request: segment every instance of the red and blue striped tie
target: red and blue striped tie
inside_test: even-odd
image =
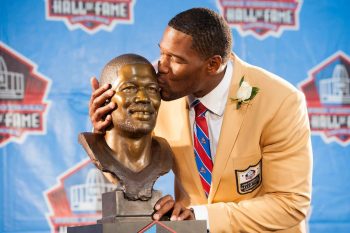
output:
[[[195,112],[194,135],[194,148],[195,158],[201,181],[203,187],[206,195],[208,197],[210,190],[212,176],[213,164],[211,156],[209,136],[208,129],[207,120],[206,122],[205,114],[208,110],[198,99],[193,102],[191,106],[194,107]]]

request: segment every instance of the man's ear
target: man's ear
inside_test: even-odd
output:
[[[207,70],[209,74],[216,74],[220,68],[222,64],[223,60],[221,56],[219,55],[215,55],[211,57],[208,60]]]

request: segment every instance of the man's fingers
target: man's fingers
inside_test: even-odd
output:
[[[97,133],[105,133],[107,127],[112,124],[112,117],[108,114],[110,113],[116,108],[116,104],[112,102],[107,105],[96,110],[94,114],[91,116],[91,120],[94,126],[94,132]]]
[[[173,211],[170,219],[171,221],[175,221],[179,219],[178,218],[180,214],[184,209],[179,203],[175,203]]]
[[[94,113],[93,112],[91,117],[93,122],[98,122],[102,120],[117,107],[115,103],[114,102],[110,102],[110,103],[102,107],[96,109]]]
[[[174,207],[174,202],[175,204],[174,200],[170,200],[163,204],[163,205],[153,216],[155,220],[159,220]]]
[[[98,95],[96,93],[100,92],[101,90],[102,89],[98,89],[97,91],[93,93],[93,100],[92,104],[99,107],[104,105],[106,101],[110,99],[115,93],[113,90],[108,90],[108,89]]]
[[[167,214],[168,212],[172,210],[171,216],[170,219],[171,221],[186,220],[193,220],[195,219],[194,214],[190,209],[186,209],[181,203],[177,202],[175,203],[174,199],[169,195],[167,195],[158,200],[158,201],[155,206],[155,208],[157,211],[153,216],[154,220],[159,220],[161,219],[163,215]]]
[[[93,92],[90,98],[89,105],[89,113],[90,117],[93,115],[96,110],[97,109],[101,107],[105,104],[106,100],[110,99],[114,94],[114,91],[112,90],[106,91],[109,89],[109,85],[107,84],[103,86],[94,91]]]
[[[105,120],[97,122],[96,124],[95,122],[94,132],[97,133],[104,133],[106,128],[111,124],[112,119],[111,115],[107,115],[105,119]]]
[[[173,209],[175,202],[172,198],[168,198],[164,199],[161,199],[160,205],[161,205],[160,209],[153,215],[153,217],[155,220],[159,220],[167,213],[172,209]],[[165,202],[163,201],[168,200]]]
[[[181,221],[182,220],[195,220],[195,218],[193,213],[190,209],[186,209],[186,207],[177,218],[177,220]]]
[[[97,77],[92,77],[90,80],[91,86],[93,91],[96,91],[99,87],[99,83],[97,79],[95,78]]]
[[[112,85],[106,84],[102,86],[99,86],[99,83],[95,77],[92,77],[90,80],[91,86],[93,91],[89,103],[89,116],[94,128],[94,132],[99,133],[104,133],[106,129],[111,123],[112,118],[108,114],[114,110],[117,107],[116,104],[110,101],[111,97],[114,95],[115,91],[110,89]]]
[[[110,85],[106,84],[107,85],[102,86],[92,93],[91,100],[96,103],[95,101],[98,100],[100,103],[102,98],[103,99],[105,100],[101,102],[104,104],[104,101],[112,97],[113,96],[115,92],[112,90],[108,90],[110,89]]]
[[[172,200],[174,199],[169,195],[167,195],[159,199],[155,205],[155,209],[158,210],[167,202],[167,201]]]
[[[93,118],[97,116],[98,118],[100,113],[96,115],[95,113],[101,108],[103,108],[102,113],[105,112],[106,114],[110,111],[107,111],[106,109],[110,108],[112,103],[109,103],[109,107],[105,108],[104,108],[107,101],[109,102],[110,98],[114,95],[114,91],[110,90],[106,92],[105,92],[101,95],[97,97],[92,97],[90,101],[89,112],[90,117]],[[113,106],[113,108],[111,109],[113,109],[117,106]],[[100,118],[95,119],[98,120],[100,120]],[[94,121],[94,119],[91,120]],[[113,104],[115,104],[114,102]],[[105,109],[106,111],[104,111]],[[104,117],[103,115],[102,117]]]

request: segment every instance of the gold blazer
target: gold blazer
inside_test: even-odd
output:
[[[229,95],[225,109],[222,126],[213,168],[211,190],[208,198],[205,197],[196,166],[187,104],[185,98],[174,101],[162,102],[155,131],[155,135],[167,138],[175,154],[173,171],[175,175],[175,198],[186,206],[197,205],[206,205],[208,210],[210,232],[267,232],[271,231],[284,232],[306,232],[305,220],[310,204],[311,195],[312,161],[312,152],[310,140],[310,132],[306,104],[303,94],[290,84],[279,77],[258,67],[247,64],[233,54],[230,59],[233,63],[233,75],[230,86]],[[240,109],[236,109],[236,103],[231,101],[230,97],[235,98],[239,86],[239,82],[243,76],[250,85],[259,87],[260,91],[248,104],[243,104]]]

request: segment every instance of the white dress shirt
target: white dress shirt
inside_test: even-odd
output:
[[[224,111],[226,104],[228,96],[229,88],[233,71],[233,64],[229,61],[223,78],[219,84],[209,93],[202,98],[198,98],[203,105],[209,110],[205,115],[207,121],[209,134],[211,155],[214,163],[215,162],[215,158],[217,146],[219,139],[223,118]],[[191,206],[194,210],[196,219],[199,220],[207,220],[207,228],[209,229],[208,213],[206,206],[203,205],[199,206]],[[192,136],[194,131],[195,111],[192,106],[189,111],[189,118],[191,126]],[[190,94],[187,99],[189,106],[191,106],[191,104],[196,98]]]

